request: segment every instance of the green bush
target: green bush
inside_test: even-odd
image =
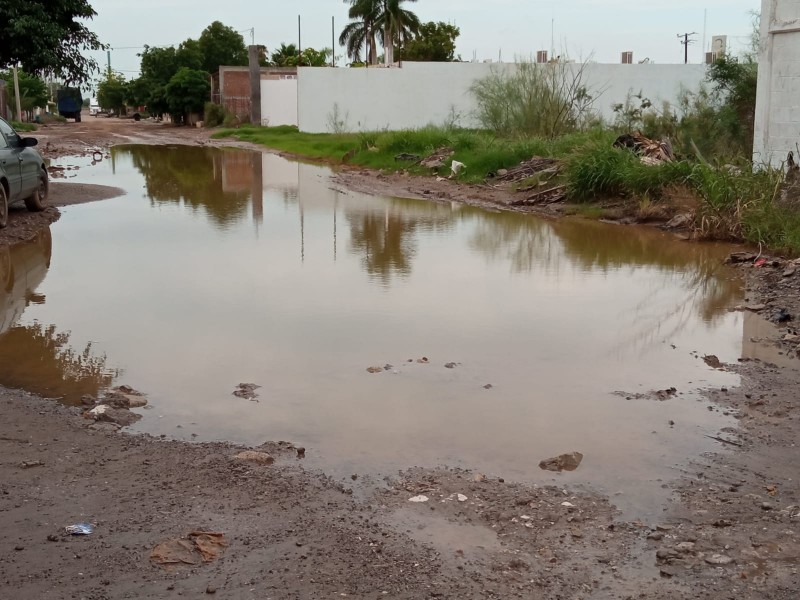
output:
[[[36,130],[37,128],[35,124],[31,123],[16,121],[12,121],[11,126],[18,132],[31,132]]]
[[[217,127],[223,124],[226,116],[226,111],[223,106],[212,102],[206,102],[204,108],[204,127]]]

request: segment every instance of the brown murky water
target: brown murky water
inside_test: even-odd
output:
[[[0,257],[6,284],[0,343],[0,381],[74,402],[113,383],[127,383],[148,394],[151,405],[136,429],[186,439],[224,439],[250,443],[286,439],[308,447],[308,463],[338,475],[384,473],[410,466],[457,465],[516,480],[588,482],[612,494],[620,505],[640,512],[654,510],[663,493],[658,479],[670,477],[687,459],[716,446],[705,436],[735,422],[699,401],[698,388],[737,384],[736,376],[709,368],[697,355],[716,354],[723,361],[736,360],[749,336],[743,314],[726,310],[742,300],[741,282],[720,265],[725,246],[688,244],[653,230],[574,220],[553,223],[520,214],[495,213],[463,206],[369,196],[335,189],[325,168],[285,160],[274,155],[191,147],[116,147],[112,160],[78,171],[78,180],[123,187],[128,195],[111,201],[67,208],[51,234]],[[586,456],[577,471],[557,476],[538,469],[540,459],[575,450]],[[260,384],[258,402],[230,395],[240,381]],[[664,402],[636,395],[672,387],[678,392]],[[388,370],[369,374],[366,367],[386,365]]]

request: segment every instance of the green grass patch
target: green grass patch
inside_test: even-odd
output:
[[[31,123],[17,121],[13,121],[9,124],[18,132],[29,132],[36,131],[37,127],[35,124]]]

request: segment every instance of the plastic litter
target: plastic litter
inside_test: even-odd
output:
[[[94,529],[92,525],[88,523],[77,523],[79,524],[70,525],[65,527],[65,531],[69,534],[74,535],[89,535],[93,533]]]

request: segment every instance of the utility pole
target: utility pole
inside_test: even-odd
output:
[[[110,50],[108,50],[107,53],[107,75],[110,80],[111,76],[111,72],[112,73],[111,69],[111,65]]]
[[[696,40],[690,39],[690,36],[696,36],[697,34],[695,31],[690,33],[678,34],[677,36],[684,47],[684,64],[688,64],[688,46],[696,42]]]
[[[14,64],[13,69],[13,78],[17,118],[20,121],[22,121],[21,107],[21,103],[19,85],[18,73],[16,64]]]
[[[331,66],[335,68],[335,18],[333,15],[331,19],[332,27],[332,31],[331,29],[332,34],[331,57]]]
[[[298,46],[297,50],[298,52],[298,56],[297,67],[300,67],[302,62],[302,57],[301,34],[301,17],[302,16],[298,15]]]

